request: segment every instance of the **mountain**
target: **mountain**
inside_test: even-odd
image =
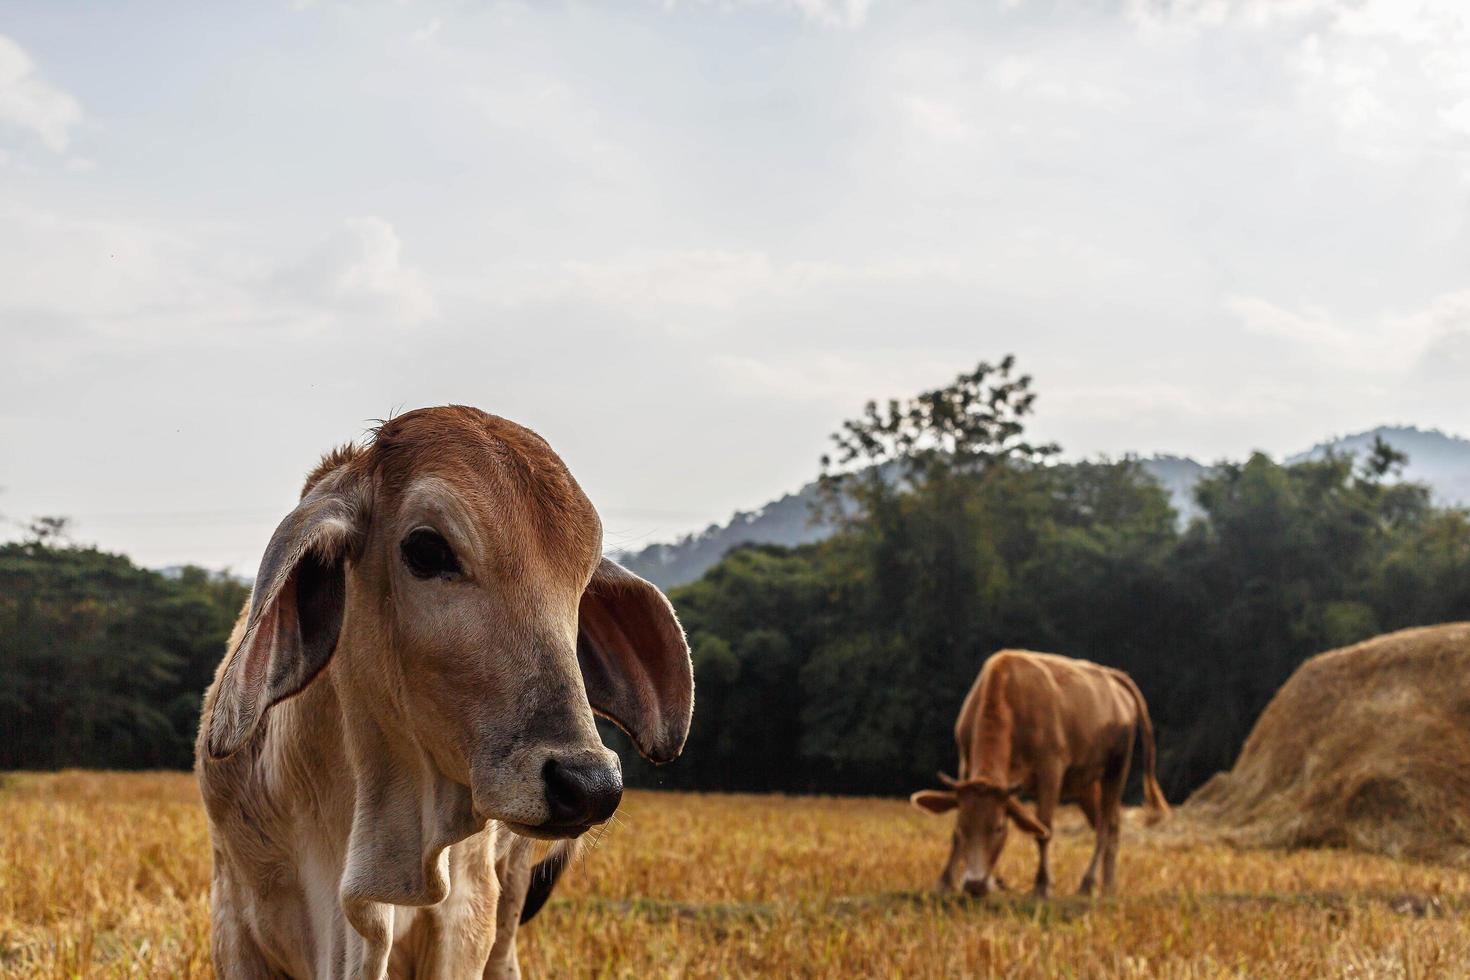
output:
[[[1181,524],[1186,524],[1201,513],[1193,498],[1194,487],[1200,480],[1213,472],[1213,468],[1202,464],[1191,458],[1168,455],[1157,455],[1138,460],[1143,470],[1151,476],[1169,493],[1172,505],[1178,514]]]
[[[832,533],[831,525],[811,523],[811,509],[818,491],[815,481],[756,510],[737,512],[727,524],[711,526],[668,543],[656,543],[635,551],[615,552],[613,557],[629,569],[665,590],[698,579],[732,549],[747,544],[770,544],[793,546],[819,541]],[[1211,469],[1191,459],[1165,455],[1140,460],[1142,467],[1169,491],[1174,506],[1185,522],[1199,512],[1192,499],[1193,485]]]
[[[738,512],[724,526],[712,524],[703,531],[687,535],[674,542],[650,545],[638,551],[617,553],[613,556],[626,567],[664,589],[696,580],[717,563],[729,551],[743,544],[777,544],[791,546],[818,541],[832,533],[830,525],[811,523],[811,504],[816,499],[817,485],[813,482],[754,511]]]
[[[198,566],[179,565],[171,565],[158,567],[151,569],[166,579],[175,580],[181,579],[189,568]],[[253,576],[239,574],[227,569],[221,570],[206,570],[213,577],[221,577],[248,586],[253,586]]]
[[[815,481],[756,510],[736,513],[726,525],[714,525],[670,543],[654,544],[635,552],[623,552],[614,556],[629,569],[665,589],[696,580],[732,549],[744,544],[774,544],[792,546],[820,540],[832,532],[830,526],[810,524],[810,508],[818,490]],[[1333,453],[1355,455],[1368,452],[1376,436],[1410,457],[1402,479],[1429,484],[1438,503],[1446,505],[1470,505],[1470,440],[1433,430],[1383,426],[1364,432],[1331,439],[1285,459],[1289,465]],[[1199,514],[1192,490],[1200,479],[1210,474],[1213,468],[1188,457],[1158,455],[1137,460],[1144,469],[1167,490],[1183,524]]]
[[[1408,462],[1402,475],[1404,480],[1426,484],[1431,487],[1436,502],[1442,505],[1470,505],[1470,440],[1433,429],[1427,430],[1414,427],[1392,427],[1382,426],[1367,432],[1337,438],[1317,445],[1286,460],[1288,464],[1319,458],[1329,453],[1359,455],[1369,451],[1375,438],[1381,438],[1394,448],[1408,455]]]

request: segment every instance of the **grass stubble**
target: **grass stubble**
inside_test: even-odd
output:
[[[1470,871],[1339,850],[1235,850],[1183,816],[1150,830],[1130,818],[1120,858],[1118,897],[1095,901],[1070,896],[1091,852],[1092,836],[1070,810],[1059,828],[1052,855],[1059,898],[1042,903],[1014,893],[983,901],[935,896],[929,890],[947,849],[950,820],[926,816],[895,800],[661,793],[630,791],[617,818],[567,872],[548,906],[521,935],[521,963],[529,977],[1462,977],[1470,974]],[[207,903],[209,848],[203,812],[189,774],[68,773],[0,775],[0,977],[209,977]],[[1014,886],[1030,882],[1036,851],[1029,841],[1013,835],[1000,871]]]

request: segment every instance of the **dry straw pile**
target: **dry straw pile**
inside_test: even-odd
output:
[[[1257,723],[1231,772],[1219,774],[1189,798],[1186,813],[1221,827],[1228,841],[1249,846],[1281,847],[1322,846],[1350,847],[1400,857],[1470,866],[1470,622],[1400,631],[1316,656],[1302,665],[1276,694]]]

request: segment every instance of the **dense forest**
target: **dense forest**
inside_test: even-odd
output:
[[[65,522],[54,518],[35,521],[24,540],[0,546],[0,769],[76,766],[103,768],[186,768],[191,765],[201,697],[221,657],[230,628],[248,594],[248,588],[228,576],[188,567],[171,576],[136,567],[125,557],[67,544]]]
[[[687,788],[794,792],[901,793],[931,783],[937,770],[955,767],[952,728],[957,709],[985,656],[1005,646],[1044,650],[1097,660],[1132,672],[1149,699],[1159,733],[1161,778],[1175,799],[1230,763],[1261,708],[1297,664],[1314,653],[1399,627],[1470,618],[1470,513],[1435,506],[1426,487],[1394,479],[1405,458],[1380,441],[1359,457],[1331,456],[1282,466],[1263,455],[1218,465],[1195,489],[1197,512],[1182,525],[1165,490],[1133,460],[1057,462],[1057,447],[1028,442],[1023,425],[1036,406],[1030,380],[1008,358],[908,400],[876,404],[842,427],[822,468],[819,519],[837,533],[801,547],[743,547],[671,595],[690,638],[696,665],[697,711],[685,755],[657,771],[624,753],[629,783]],[[228,577],[189,568],[172,577],[135,567],[123,557],[68,545],[55,522],[38,522],[24,541],[0,547],[0,768],[188,766],[199,703],[247,589]]]

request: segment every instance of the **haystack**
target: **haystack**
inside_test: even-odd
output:
[[[1341,846],[1415,859],[1470,865],[1470,622],[1400,631],[1316,656],[1303,664],[1273,697],[1250,734],[1232,771],[1216,775],[1187,801],[1186,813],[1221,827],[1228,839],[1244,845],[1274,847]]]

